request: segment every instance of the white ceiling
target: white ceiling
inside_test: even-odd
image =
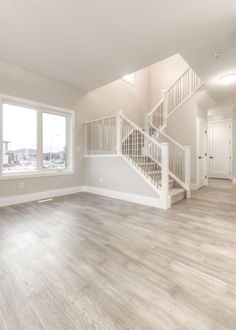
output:
[[[213,96],[220,98],[234,94],[235,86],[231,89],[222,88],[217,82],[218,74],[232,71],[236,72],[236,0],[177,0],[58,0],[0,0],[0,60],[40,73],[84,90],[90,90],[116,79],[129,72],[137,70],[173,54],[180,53],[207,84]],[[214,59],[213,53],[217,50],[222,50],[222,57]]]

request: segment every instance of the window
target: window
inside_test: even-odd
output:
[[[36,122],[37,114],[35,110],[17,106],[5,104],[3,106],[3,173],[19,172],[32,171],[36,169],[36,137],[37,127]]]
[[[60,115],[56,115],[48,113],[43,113],[43,168],[56,168],[65,169],[66,167],[66,117]]]
[[[69,111],[59,111],[54,109],[42,107],[37,105],[23,104],[18,103],[7,100],[2,102],[1,112],[2,133],[1,137],[2,141],[0,145],[2,149],[0,155],[0,177],[17,176],[33,174],[38,175],[51,175],[51,173],[56,173],[65,171],[67,172],[72,170],[72,142],[73,112]]]
[[[133,85],[134,85],[134,73],[130,73],[132,74],[128,74],[122,77],[122,81],[123,80]]]

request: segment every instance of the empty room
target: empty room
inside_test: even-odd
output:
[[[50,0],[32,1],[0,0],[0,330],[236,330],[236,1],[190,0],[169,1],[113,0]]]

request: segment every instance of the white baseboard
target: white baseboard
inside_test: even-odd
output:
[[[84,191],[84,187],[82,186],[74,186],[76,187],[71,187],[59,189],[48,191],[38,192],[29,194],[25,194],[12,196],[0,198],[0,207],[18,204],[30,202],[45,199],[62,196],[68,195]]]
[[[162,204],[162,202],[160,198],[156,198],[139,195],[110,190],[96,187],[88,186],[84,186],[84,191],[94,194],[101,195],[106,197],[113,198],[130,202],[138,204],[140,204],[157,208],[164,208]]]
[[[46,199],[55,197],[64,196],[80,192],[87,192],[107,197],[126,201],[138,204],[164,209],[162,201],[159,197],[156,198],[134,194],[127,193],[100,188],[96,187],[86,186],[76,186],[74,187],[70,187],[66,188],[40,192],[12,196],[0,198],[0,207],[8,206]]]

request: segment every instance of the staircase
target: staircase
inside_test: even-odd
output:
[[[202,83],[199,78],[190,67],[168,90],[163,91],[163,98],[151,112],[146,115],[145,122],[145,131],[136,125],[121,112],[113,116],[106,117],[91,121],[85,123],[86,133],[86,145],[87,155],[119,155],[154,189],[159,196],[162,208],[166,209],[183,198],[189,198],[191,193],[191,181],[190,177],[191,159],[191,152],[190,147],[186,147],[181,145],[167,135],[164,131],[167,126],[168,118],[189,98],[201,87]]]

